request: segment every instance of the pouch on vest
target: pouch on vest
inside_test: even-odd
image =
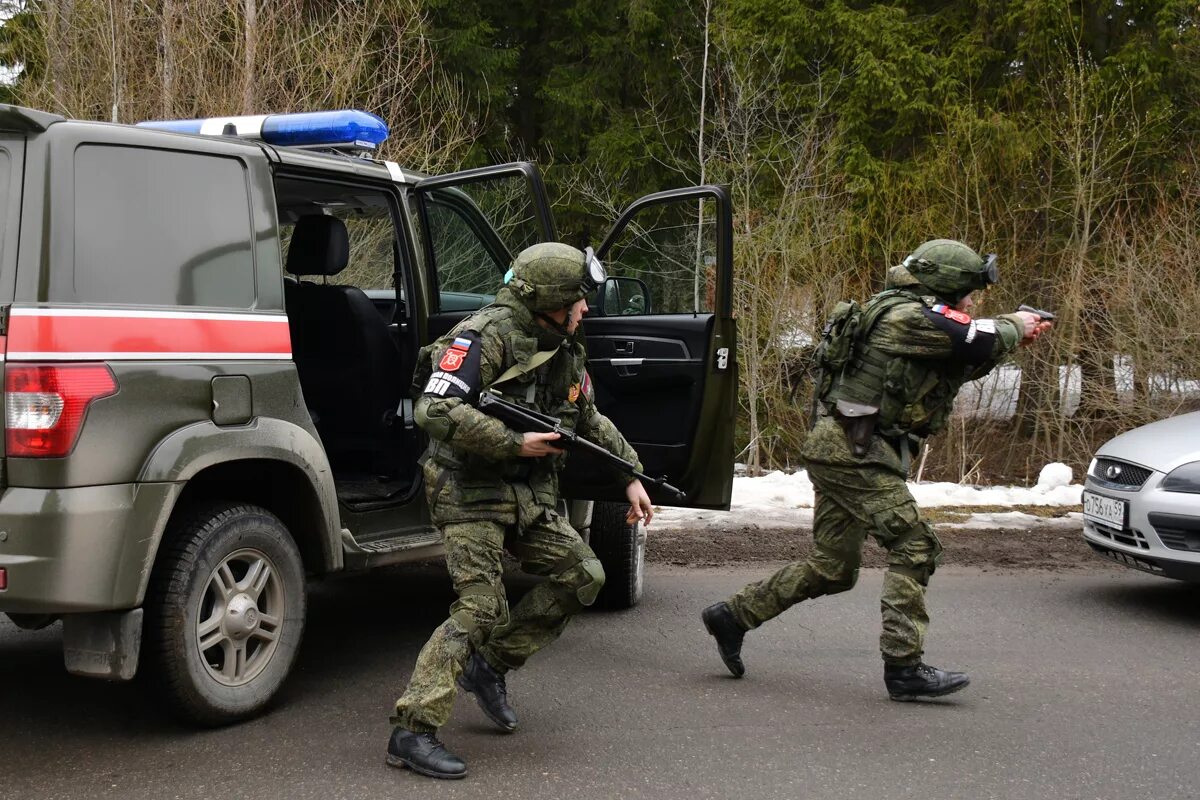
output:
[[[821,366],[831,372],[839,372],[853,357],[859,328],[862,317],[862,307],[854,300],[838,302],[826,324],[821,343],[818,348],[817,357]]]
[[[438,340],[419,349],[417,357],[412,381],[409,391],[409,396],[414,402],[422,396],[428,383],[433,371],[432,367],[434,352],[438,344]]]

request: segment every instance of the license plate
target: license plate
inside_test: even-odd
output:
[[[1127,505],[1126,501],[1084,491],[1083,496],[1083,513],[1085,517],[1117,529],[1124,529],[1126,525],[1127,513]]]

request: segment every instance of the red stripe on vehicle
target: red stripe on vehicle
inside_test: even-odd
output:
[[[211,354],[215,356],[239,354],[290,355],[291,348],[288,324],[269,318],[248,319],[162,318],[99,316],[41,316],[23,314],[10,316],[7,343],[8,354],[36,353],[41,354],[110,354],[115,358],[125,355],[152,354]]]

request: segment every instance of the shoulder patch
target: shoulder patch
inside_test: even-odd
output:
[[[435,367],[423,389],[424,394],[447,398],[457,397],[470,398],[476,394],[480,385],[480,367],[483,348],[475,331],[469,330],[455,333],[438,359],[434,363]],[[445,343],[447,338],[439,341]]]
[[[444,371],[449,372],[457,371],[465,361],[473,344],[471,339],[463,337],[456,337],[443,355],[439,363],[439,368]]]
[[[948,305],[939,303],[931,307],[933,311],[961,324],[971,324],[972,318],[964,312],[959,311]]]

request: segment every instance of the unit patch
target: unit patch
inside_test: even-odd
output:
[[[576,402],[579,396],[580,392],[580,384],[572,384],[569,390],[568,395],[568,402],[572,403]]]
[[[427,380],[423,391],[426,395],[449,399],[454,398],[470,398],[476,393],[481,382],[480,372],[483,350],[478,333],[473,331],[465,331],[449,340],[449,344],[439,359],[435,354],[431,365],[433,372]]]
[[[444,371],[450,372],[457,371],[462,365],[473,343],[471,339],[460,337],[456,337],[439,362],[439,368]]]

